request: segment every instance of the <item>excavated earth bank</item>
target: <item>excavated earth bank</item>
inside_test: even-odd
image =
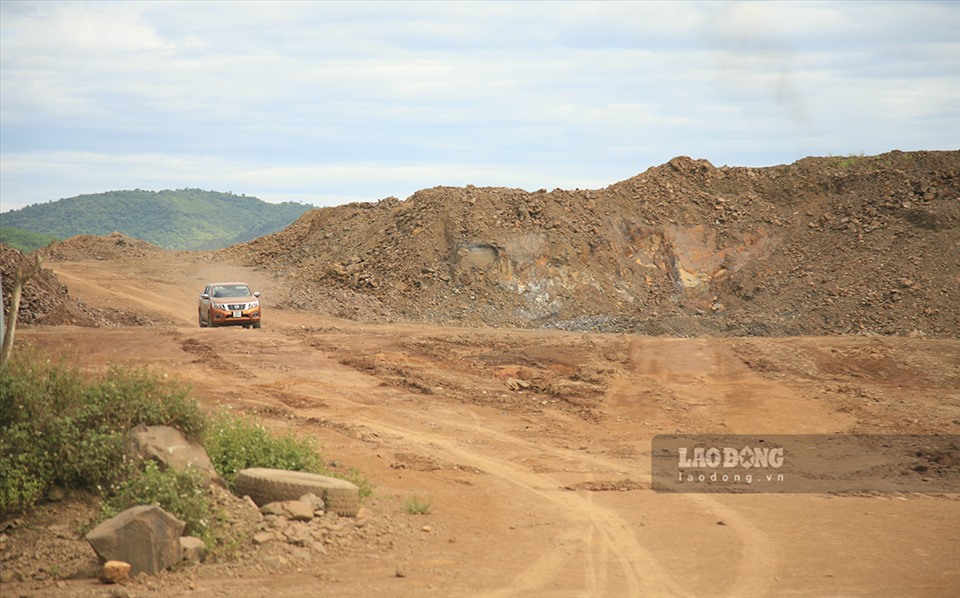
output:
[[[718,168],[705,161],[681,157],[603,189],[536,191],[503,188],[443,187],[421,190],[403,202],[391,197],[377,202],[313,210],[282,232],[223,250],[221,254],[264,269],[293,284],[287,305],[362,320],[409,320],[473,326],[525,327],[685,336],[869,334],[956,337],[960,331],[960,152],[894,152],[872,157],[807,158],[790,165],[762,168]]]

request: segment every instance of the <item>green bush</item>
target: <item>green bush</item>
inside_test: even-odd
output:
[[[159,374],[143,370],[112,368],[101,376],[87,380],[76,370],[52,362],[35,351],[27,349],[18,351],[0,374],[0,509],[0,515],[24,510],[35,504],[52,485],[91,491],[105,495],[135,472],[124,451],[124,435],[137,424],[175,426],[194,439],[203,434],[204,419],[197,403],[187,399],[185,391]]]
[[[34,454],[20,450],[21,446],[29,446],[39,441],[38,434],[27,425],[6,426],[0,430],[0,515],[20,511],[36,503],[43,497],[53,476],[53,464],[50,458],[42,453]]]
[[[303,471],[313,473],[326,473],[326,468],[322,455],[316,443],[309,439],[299,438],[292,433],[279,435],[270,432],[260,425],[249,419],[236,416],[221,410],[210,418],[203,444],[216,470],[232,489],[237,473],[244,468],[259,467]]]
[[[309,472],[342,478],[358,486],[360,498],[365,498],[373,494],[373,484],[355,467],[344,473],[328,470],[319,445],[311,439],[300,437],[293,433],[281,434],[271,432],[253,420],[222,410],[208,419],[203,444],[216,470],[232,490],[237,473],[243,469],[257,467]]]
[[[205,477],[197,471],[178,472],[168,469],[162,469],[155,461],[145,461],[142,471],[118,485],[113,495],[103,503],[101,514],[104,519],[110,518],[130,508],[141,505],[155,504],[177,517],[186,523],[184,534],[201,538],[210,548],[216,544],[216,522],[219,518],[212,511]]]

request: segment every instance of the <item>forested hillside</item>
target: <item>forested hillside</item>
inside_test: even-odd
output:
[[[290,202],[272,205],[257,198],[197,189],[150,191],[137,189],[78,196],[3,213],[0,217],[4,226],[63,239],[80,234],[103,235],[118,232],[170,249],[216,249],[281,230],[311,208],[307,205]]]
[[[53,236],[30,232],[21,230],[17,228],[0,225],[0,243],[20,250],[25,253],[29,253],[35,250],[46,246],[57,239]]]

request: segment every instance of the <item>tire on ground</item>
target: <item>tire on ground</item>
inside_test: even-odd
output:
[[[251,468],[242,470],[238,473],[234,483],[236,493],[241,496],[247,495],[259,506],[274,502],[298,499],[305,494],[312,493],[323,498],[326,510],[342,516],[356,516],[359,509],[359,490],[357,486],[345,480],[311,473],[263,468]]]

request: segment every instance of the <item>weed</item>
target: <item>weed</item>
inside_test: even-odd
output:
[[[370,496],[373,491],[371,482],[353,467],[346,474],[330,470],[327,466],[320,448],[312,439],[300,437],[293,433],[275,434],[249,418],[241,417],[222,410],[209,419],[203,444],[216,470],[232,489],[238,472],[243,469],[257,467],[309,472],[341,478],[351,482],[358,486],[361,499]]]
[[[865,160],[865,153],[862,151],[857,154],[848,154],[846,157],[838,158],[837,163],[838,167],[845,170],[852,168]]]
[[[429,513],[431,509],[431,502],[428,500],[423,500],[416,496],[408,498],[405,502],[405,507],[408,513],[415,515],[425,515]]]

